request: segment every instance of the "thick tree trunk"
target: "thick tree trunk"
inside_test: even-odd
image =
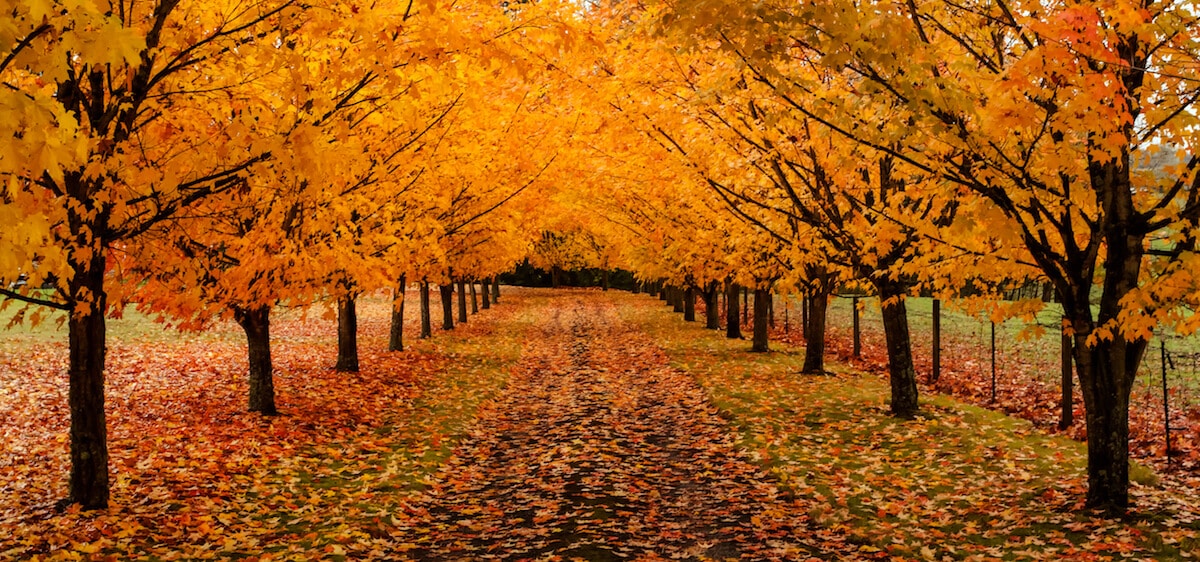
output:
[[[726,283],[726,337],[732,339],[739,339],[743,338],[740,327],[739,299],[740,287],[727,278]]]
[[[490,308],[491,304],[491,291],[489,281],[485,279],[486,280],[481,281],[481,295],[482,299],[481,308],[486,310]]]
[[[720,330],[720,311],[719,296],[720,292],[718,283],[714,281],[709,283],[705,290],[704,296],[706,305],[706,329]]]
[[[359,372],[359,366],[357,348],[357,320],[355,302],[356,297],[352,294],[338,298],[338,355],[335,370],[341,372]]]
[[[1074,355],[1082,393],[1086,404],[1085,421],[1087,430],[1089,487],[1086,501],[1089,507],[1103,509],[1114,515],[1123,514],[1129,505],[1128,483],[1129,477],[1129,425],[1128,418],[1132,376],[1128,371],[1133,356],[1140,358],[1145,346],[1121,341],[1104,341],[1094,347],[1086,347],[1087,334],[1076,334]]]
[[[551,276],[552,288],[560,288],[561,284],[561,269],[557,266],[552,266],[551,272]]]
[[[471,303],[471,314],[477,314],[479,310],[479,306],[478,297],[476,286],[474,282],[469,282],[469,287]]]
[[[818,287],[805,302],[808,308],[807,321],[803,327],[803,331],[806,344],[803,372],[818,374],[824,372],[825,339],[828,299],[832,288]]]
[[[454,329],[453,298],[454,289],[452,283],[439,285],[439,290],[442,307],[443,317],[443,329],[448,331]]]
[[[754,292],[753,330],[752,345],[751,351],[756,352],[765,352],[769,351],[769,290],[756,288]]]
[[[462,281],[457,282],[458,296],[457,300],[458,308],[458,323],[464,323],[468,321],[466,293],[466,283]]]
[[[492,300],[493,304],[499,304],[500,296],[501,295],[500,288],[500,284],[497,277],[493,277],[492,284]]]
[[[684,320],[690,322],[694,322],[696,318],[695,311],[695,290],[693,286],[690,285],[682,291]]]
[[[388,351],[403,351],[403,328],[406,282],[406,275],[402,274],[399,278],[393,297],[393,306],[390,325]]]
[[[664,282],[659,282],[657,286],[660,300],[664,302],[669,304],[669,288]]]
[[[104,388],[105,384],[106,328],[104,313],[106,309],[106,293],[104,288],[105,254],[99,243],[90,244],[92,252],[90,259],[80,263],[71,260],[75,271],[70,280],[69,287],[71,295],[91,294],[92,300],[83,313],[71,313],[68,318],[69,378],[68,400],[70,411],[70,451],[69,502],[77,503],[86,510],[107,508],[109,497],[108,454]],[[72,231],[76,230],[73,216]]]
[[[672,286],[670,289],[670,303],[675,313],[685,313],[684,291],[678,287]]]
[[[898,417],[910,419],[916,415],[919,405],[915,370],[913,361],[905,301],[902,297],[904,293],[902,286],[896,283],[884,281],[876,283],[880,298],[884,303],[882,311],[889,366],[889,376],[891,387],[891,413]]]
[[[270,415],[277,415],[273,382],[273,369],[270,342],[270,306],[260,306],[250,309],[234,308],[235,321],[241,326],[246,336],[248,347],[248,374],[249,388],[248,407],[249,411]]]
[[[427,339],[432,336],[431,317],[430,288],[429,282],[422,280],[419,287],[420,315],[420,339]]]

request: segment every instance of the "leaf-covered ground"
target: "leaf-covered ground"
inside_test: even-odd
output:
[[[1107,520],[1080,512],[1085,483],[1082,444],[1040,432],[1028,423],[941,397],[926,396],[923,417],[909,423],[886,414],[886,385],[878,376],[838,368],[835,376],[801,376],[798,350],[751,355],[747,344],[683,321],[655,299],[611,291],[509,291],[500,305],[401,354],[383,352],[389,303],[375,298],[360,305],[363,373],[333,373],[333,323],[326,318],[281,313],[275,330],[280,416],[267,418],[245,412],[244,366],[239,334],[223,326],[198,336],[179,337],[139,325],[115,324],[108,384],[114,506],[98,513],[56,512],[52,505],[65,494],[67,426],[62,344],[43,334],[26,334],[0,341],[0,559],[168,560],[173,559],[445,560],[866,559],[1185,559],[1200,552],[1200,505],[1196,491],[1166,483],[1134,486],[1136,512],[1126,521]]]
[[[844,533],[859,548],[858,557],[883,556],[904,559],[1174,560],[1200,557],[1200,493],[1175,481],[1133,486],[1135,509],[1128,520],[1107,520],[1083,512],[1086,450],[1081,443],[1039,431],[1028,422],[928,393],[922,399],[923,416],[909,423],[888,416],[886,378],[834,365],[831,376],[802,375],[803,351],[775,342],[776,353],[748,354],[749,342],[724,340],[721,333],[704,330],[701,324],[686,325],[657,300],[631,297],[622,314],[638,323],[663,347],[673,364],[694,375],[743,435],[740,443],[768,467],[781,484],[807,505],[814,522]]]
[[[545,311],[536,345],[530,345],[504,396],[488,408],[431,490],[413,508],[422,514],[407,524],[418,540],[409,554],[421,560],[475,560],[484,558],[617,560],[708,559],[799,560],[836,558],[843,547],[836,532],[813,528],[797,502],[783,498],[764,472],[734,445],[733,434],[692,378],[668,365],[666,358],[646,335],[618,317],[610,301],[584,297],[562,297]]]
[[[164,333],[146,320],[114,321],[107,384],[113,502],[108,511],[56,514],[53,504],[66,495],[67,427],[64,345],[52,330],[17,332],[0,347],[0,559],[323,559],[344,554],[353,559],[380,557],[396,543],[394,517],[402,500],[446,460],[456,437],[464,432],[479,405],[503,387],[531,319],[517,307],[494,307],[454,330],[427,341],[412,341],[404,353],[385,352],[389,300],[378,298],[359,302],[361,373],[334,373],[335,323],[318,315],[282,314],[273,324],[277,401],[282,415],[267,418],[246,412],[245,351],[235,327],[219,326],[200,336]]]

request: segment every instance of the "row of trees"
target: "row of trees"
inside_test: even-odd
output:
[[[1029,304],[999,306],[1000,291],[1035,281],[1050,282],[1062,304],[1088,413],[1090,505],[1118,513],[1128,506],[1128,403],[1135,372],[1151,330],[1168,325],[1184,333],[1198,327],[1194,226],[1200,217],[1196,110],[1200,69],[1194,8],[1179,0],[1047,2],[1018,0],[782,1],[675,0],[631,3],[410,1],[400,3],[186,0],[75,2],[17,0],[0,27],[1,113],[13,131],[0,153],[0,219],[17,227],[0,230],[0,295],[68,312],[72,458],[71,499],[93,508],[108,502],[103,387],[105,313],[132,302],[190,328],[227,315],[248,333],[251,372],[268,373],[270,307],[334,300],[348,326],[356,296],[379,288],[437,284],[488,279],[526,257],[539,266],[621,268],[713,300],[720,290],[797,288],[808,296],[808,342],[820,342],[827,295],[845,285],[872,291],[883,300],[894,414],[909,418],[919,408],[903,298],[917,288],[949,297],[968,291],[998,315],[1029,313]],[[810,369],[821,369],[821,345],[809,345]]]
[[[605,18],[593,18],[608,43],[578,75],[604,103],[595,116],[613,137],[590,155],[617,189],[598,190],[606,240],[620,249],[621,264],[644,278],[711,294],[713,286],[798,289],[809,297],[809,342],[821,341],[826,297],[837,287],[859,287],[882,298],[894,415],[909,418],[919,408],[903,298],[918,288],[949,298],[967,294],[998,316],[1029,313],[1040,303],[1001,303],[1002,290],[1048,281],[1061,303],[1087,410],[1089,506],[1119,514],[1128,507],[1128,404],[1136,370],[1153,329],[1194,330],[1200,320],[1192,311],[1198,300],[1195,235],[1200,206],[1197,111],[1200,58],[1195,10],[1186,2],[1157,0],[1051,3],[1014,0],[873,2],[826,0],[740,4],[717,0],[686,0],[614,6]],[[639,148],[615,153],[607,148],[621,142]]]
[[[419,282],[425,297],[431,282],[443,287],[490,279],[526,254],[537,233],[534,194],[547,191],[565,171],[554,164],[573,141],[564,107],[551,103],[555,90],[540,77],[566,26],[554,5],[507,8],[488,2],[425,2],[157,0],[153,2],[18,0],[0,18],[1,121],[10,129],[0,154],[0,296],[28,304],[17,317],[37,323],[47,308],[63,311],[68,330],[71,474],[68,499],[88,509],[106,507],[109,497],[107,435],[104,403],[105,317],[131,304],[185,328],[200,328],[217,318],[232,318],[244,329],[248,343],[251,410],[274,414],[269,317],[274,306],[337,301],[340,337],[338,368],[355,370],[354,301],[362,293],[390,287],[396,291],[398,316],[407,282]],[[397,320],[391,348],[404,345]]]

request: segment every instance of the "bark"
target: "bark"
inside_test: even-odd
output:
[[[355,301],[356,297],[351,294],[338,299],[338,355],[335,370],[341,372],[358,372],[359,368],[357,344],[357,321]]]
[[[885,304],[882,311],[886,343],[888,352],[889,376],[891,388],[891,413],[899,418],[912,419],[916,414],[919,407],[915,368],[914,369],[905,301],[901,298],[905,292],[903,286],[895,282],[882,281],[875,283],[881,299]]]
[[[765,352],[769,351],[769,317],[769,289],[755,289],[754,307],[753,314],[753,329],[752,346],[751,351],[756,352]]]
[[[609,271],[606,269],[602,271],[602,287],[603,291],[608,291],[610,288],[610,276]]]
[[[458,293],[457,297],[458,311],[458,323],[464,323],[468,321],[466,283],[460,280],[457,284]]]
[[[561,269],[557,266],[553,266],[551,270],[551,276],[552,288],[560,288],[561,284]]]
[[[719,296],[720,292],[718,283],[714,281],[709,283],[705,290],[704,295],[706,306],[706,329],[720,330],[720,311]]]
[[[740,329],[739,299],[740,287],[727,278],[726,283],[726,337],[732,339],[740,339],[743,337]]]
[[[234,307],[234,319],[242,328],[246,336],[248,347],[248,376],[249,386],[248,407],[249,411],[270,415],[277,415],[273,382],[273,368],[270,343],[270,306],[260,306],[249,309]]]
[[[399,278],[393,297],[393,306],[390,326],[388,351],[403,351],[404,346],[403,341],[403,327],[406,283],[406,275],[402,274]]]
[[[481,281],[481,298],[482,296],[481,308],[486,310],[490,308],[491,304],[491,291],[489,281],[485,279],[486,280]]]
[[[684,291],[678,287],[672,286],[670,289],[670,303],[674,312],[679,313],[685,313]]]
[[[492,302],[495,304],[499,304],[500,296],[500,286],[499,282],[497,278],[493,277],[492,288]]]
[[[1086,335],[1076,335],[1074,353],[1081,389],[1086,405],[1085,418],[1088,448],[1088,474],[1089,486],[1086,503],[1089,507],[1103,509],[1113,515],[1123,514],[1129,505],[1128,485],[1129,473],[1129,428],[1128,417],[1132,377],[1128,373],[1130,360],[1136,355],[1140,361],[1140,353],[1125,341],[1108,341],[1089,348],[1086,344]]]
[[[821,286],[812,291],[805,304],[808,308],[807,321],[803,327],[803,331],[806,344],[803,372],[818,374],[824,372],[825,338],[828,300],[833,288]]]
[[[477,290],[474,282],[468,283],[469,288],[471,303],[471,314],[477,314],[479,310],[479,306]]]
[[[452,283],[439,285],[439,290],[443,315],[443,329],[448,331],[454,329],[453,298],[454,288]]]
[[[107,296],[104,289],[105,254],[98,242],[91,244],[93,253],[88,260],[78,262],[69,258],[75,271],[69,282],[70,295],[91,293],[93,301],[84,314],[71,314],[68,319],[69,371],[68,399],[70,410],[70,469],[68,502],[77,503],[85,510],[100,509],[108,507],[109,489],[107,435],[104,388],[105,384],[106,326],[104,315]],[[72,232],[77,230],[77,219],[72,213],[71,220]]]
[[[689,285],[687,288],[682,291],[684,320],[690,322],[694,322],[696,318],[695,311],[695,288]]]
[[[420,336],[421,339],[429,339],[432,335],[431,320],[430,287],[429,282],[423,280],[420,284],[419,294],[420,306],[421,331]]]

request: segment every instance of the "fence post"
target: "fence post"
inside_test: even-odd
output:
[[[1165,338],[1160,340],[1160,353],[1161,373],[1163,389],[1163,400],[1165,440],[1165,451],[1167,460],[1168,468],[1170,468],[1172,459],[1171,452],[1169,409],[1167,378],[1167,369],[1168,357],[1165,345]]]
[[[1061,413],[1059,425],[1059,430],[1065,430],[1073,424],[1073,388],[1072,365],[1072,342],[1064,322],[1062,327],[1061,346],[1061,378],[1062,394]]]
[[[861,358],[860,317],[858,305],[859,296],[852,297],[853,337],[853,354],[855,358]]]
[[[995,322],[990,320],[991,360],[991,401],[993,404],[996,400],[996,355],[995,332]]]
[[[941,333],[940,310],[940,299],[934,298],[932,301],[932,324],[933,332],[932,355],[932,369],[931,382],[936,383],[940,377],[940,349]]]

